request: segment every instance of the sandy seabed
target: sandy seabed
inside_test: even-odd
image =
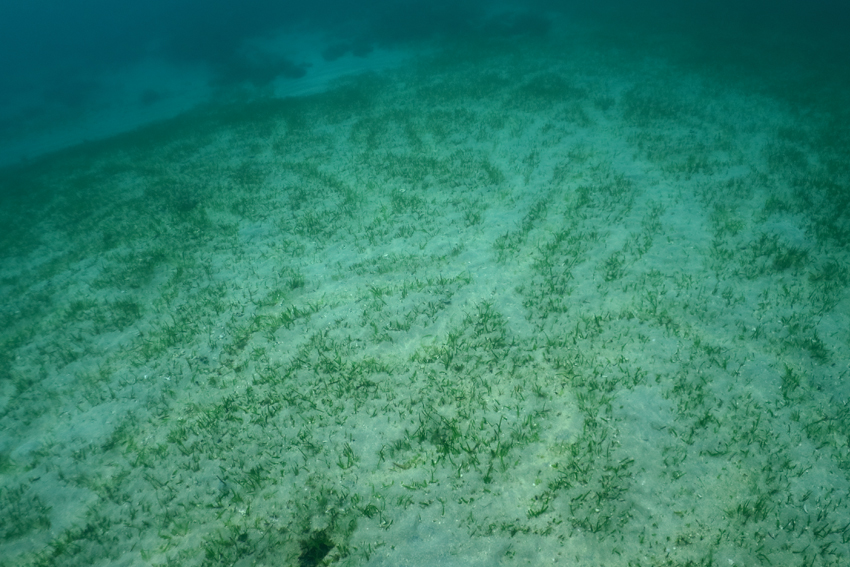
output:
[[[845,565],[850,561],[849,250],[850,137],[831,108],[803,108],[744,73],[666,56],[657,46],[612,47],[588,34],[563,42],[469,43],[432,51],[403,69],[343,79],[322,95],[207,106],[164,123],[4,171],[0,336],[0,562],[4,565],[147,565],[450,566],[541,565],[612,566]]]

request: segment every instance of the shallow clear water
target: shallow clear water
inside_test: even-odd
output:
[[[850,509],[848,285],[848,139],[839,98],[791,89],[781,76],[756,76],[722,60],[707,61],[682,37],[618,38],[561,23],[545,37],[477,38],[430,47],[401,68],[341,79],[325,92],[296,98],[236,100],[195,110],[163,123],[3,171],[0,355],[0,555],[8,565],[842,565],[848,560]]]

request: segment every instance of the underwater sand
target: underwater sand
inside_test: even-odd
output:
[[[163,123],[3,172],[0,361],[0,562],[4,565],[299,565],[440,566],[543,565],[610,566],[845,565],[850,558],[850,406],[848,136],[829,109],[808,112],[743,74],[660,56],[658,50],[606,48],[606,43],[572,33],[566,41],[456,45],[420,58],[402,69],[341,79],[324,94],[205,107]]]

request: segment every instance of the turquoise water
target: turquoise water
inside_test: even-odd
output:
[[[432,44],[401,67],[340,78],[324,92],[295,98],[253,97],[204,106],[167,121],[3,171],[0,382],[0,563],[7,565],[545,565],[612,566],[845,565],[850,555],[850,451],[847,188],[850,175],[846,110],[828,81],[803,87],[776,68],[701,56],[701,45],[675,34],[611,39],[611,30],[560,22],[546,36],[477,37]]]

